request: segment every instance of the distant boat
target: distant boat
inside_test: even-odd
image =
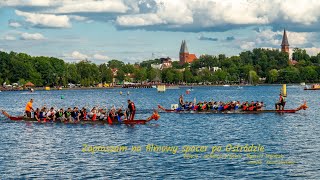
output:
[[[175,85],[171,86],[166,86],[167,91],[169,88],[169,90],[172,89],[180,89],[179,86],[173,86]]]
[[[157,91],[160,92],[165,92],[166,90],[166,86],[164,85],[158,85],[157,87]]]
[[[224,87],[230,87],[230,85],[226,84],[224,85],[222,86]]]
[[[312,85],[310,86],[312,87],[307,86],[303,89],[305,90],[320,90],[320,85],[318,84],[314,84]]]

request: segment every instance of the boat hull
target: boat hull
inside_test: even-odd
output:
[[[71,121],[40,121],[40,122],[35,119],[31,118],[30,120],[29,118],[13,117],[12,116],[8,118],[13,121],[25,122],[40,123],[52,123],[69,124],[108,124],[112,125],[123,124],[131,125],[138,124],[146,124],[146,120],[129,120],[118,122],[113,122],[112,124],[107,121],[103,120],[103,121],[98,120],[94,121],[89,120]]]
[[[304,90],[320,90],[320,88],[304,88]]]
[[[140,124],[146,124],[147,121],[145,120],[127,120],[119,122],[114,122],[110,123],[106,120],[94,120],[96,121],[89,120],[71,121],[37,121],[36,119],[32,118],[27,118],[23,116],[10,116],[7,112],[3,111],[2,112],[3,116],[4,115],[12,121],[20,122],[24,122],[41,123],[52,123],[71,124],[108,124],[112,125],[123,124],[131,125]]]
[[[269,110],[251,111],[234,110],[228,111],[219,111],[215,110],[199,111],[180,111],[167,109],[163,112],[172,113],[183,113],[200,114],[252,114],[269,113],[294,113],[298,111],[293,109],[287,110]]]
[[[188,110],[178,110],[166,109],[159,105],[158,104],[158,108],[162,111],[159,112],[174,113],[184,113],[201,114],[253,114],[270,113],[295,113],[300,110],[303,109],[305,110],[308,107],[304,108],[305,107],[295,109],[279,110],[264,110],[252,111],[234,110],[226,110],[222,111],[214,110],[204,110],[200,111]]]

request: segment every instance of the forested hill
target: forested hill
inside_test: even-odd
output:
[[[299,63],[293,66],[288,64],[288,55],[277,50],[263,49],[254,49],[250,51],[241,52],[238,56],[227,57],[223,54],[216,56],[208,55],[204,55],[189,65],[180,66],[177,62],[173,62],[173,67],[162,70],[151,68],[151,64],[161,62],[157,59],[153,60],[147,60],[140,63],[132,64],[127,64],[118,60],[110,60],[103,64],[98,65],[86,60],[83,60],[76,63],[67,63],[60,59],[52,57],[46,57],[42,56],[36,57],[31,56],[24,53],[18,53],[12,52],[8,53],[0,51],[0,84],[6,83],[8,84],[17,82],[23,85],[26,81],[30,81],[37,86],[45,86],[66,85],[69,83],[81,84],[85,86],[94,85],[101,82],[112,82],[113,78],[112,69],[117,69],[115,78],[120,82],[124,81],[122,80],[139,82],[160,80],[167,83],[179,83],[183,82],[192,83],[206,82],[215,84],[218,83],[239,82],[239,80],[256,83],[260,82],[269,83],[289,83],[312,82],[319,82],[320,78],[320,53],[316,56],[311,56],[307,54],[305,50],[296,48],[291,56]],[[218,67],[222,70],[213,71],[213,67]],[[266,81],[258,81],[265,76]]]

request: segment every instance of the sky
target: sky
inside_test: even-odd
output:
[[[63,59],[67,62],[76,62],[86,59],[98,64],[105,63],[113,58],[129,63],[141,62],[145,60],[163,57],[168,57],[178,61],[180,47],[182,40],[186,40],[189,52],[194,53],[198,56],[205,54],[213,55],[224,54],[228,56],[237,55],[241,52],[255,48],[280,48],[283,31],[286,28],[291,51],[295,47],[306,49],[310,55],[317,55],[320,51],[320,45],[319,41],[320,35],[320,1],[316,0],[0,0],[0,50],[8,52],[12,51],[25,53],[35,56],[51,56]]]

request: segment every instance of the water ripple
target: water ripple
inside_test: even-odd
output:
[[[319,100],[320,92],[307,92],[297,88],[288,88],[288,108],[296,108],[303,100],[307,100],[310,109],[294,114],[251,114],[247,115],[237,114],[168,114],[162,113],[160,120],[147,125],[131,126],[45,124],[11,122],[4,118],[0,117],[0,175],[1,179],[29,179],[33,178],[50,179],[210,179],[218,178],[223,179],[320,179],[320,174],[319,152],[320,146]],[[119,96],[119,89],[99,90],[39,91],[35,94],[24,94],[20,92],[0,92],[0,107],[12,114],[18,115],[22,113],[26,102],[31,98],[35,99],[34,107],[45,105],[49,107],[98,106],[102,107],[116,105],[124,105],[127,99],[132,99],[140,110],[145,109],[152,110],[158,104],[169,105],[177,102],[179,94],[185,94],[186,89],[182,88],[178,90],[169,90],[165,93],[156,93],[154,89],[130,89],[130,95]],[[295,162],[295,164],[267,164],[263,158],[264,163],[255,165],[247,164],[250,160],[246,157],[240,159],[184,158],[182,147],[188,145],[196,145],[209,146],[206,154],[210,154],[212,146],[226,146],[227,144],[240,145],[262,144],[265,148],[265,154],[280,154],[284,156],[284,160]],[[260,100],[265,102],[268,109],[272,108],[280,87],[245,87],[240,90],[233,87],[210,87],[194,88],[190,95],[185,95],[186,101],[201,100]],[[129,151],[116,153],[82,153],[83,144],[110,146],[142,146],[142,152],[133,152]],[[144,152],[147,144],[179,146],[178,154],[153,152]],[[150,114],[137,114],[137,118],[147,118]],[[194,153],[202,157],[203,153]],[[61,94],[66,98],[61,100]],[[245,157],[245,153],[240,153]]]

